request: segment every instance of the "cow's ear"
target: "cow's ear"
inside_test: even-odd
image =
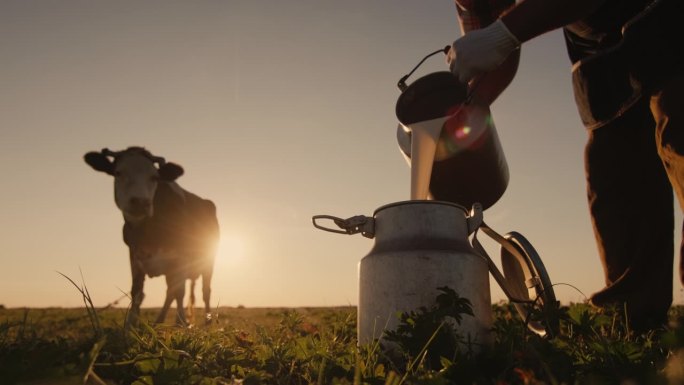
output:
[[[170,182],[175,180],[182,175],[183,175],[184,171],[181,166],[174,163],[166,163],[160,166],[158,171],[160,179],[166,181]]]
[[[91,166],[94,170],[106,173],[110,175],[114,175],[114,167],[113,162],[109,160],[107,156],[101,153],[97,152],[89,152],[84,155],[84,159],[87,164]]]

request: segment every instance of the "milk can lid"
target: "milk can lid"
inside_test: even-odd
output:
[[[558,313],[558,303],[556,299],[552,284],[542,261],[537,252],[528,240],[518,232],[510,232],[503,237],[523,258],[523,261],[502,245],[501,250],[501,261],[504,275],[510,291],[517,297],[532,300],[531,304],[513,302],[514,306],[521,317],[526,323],[529,329],[541,335],[554,335],[558,333],[559,324]]]

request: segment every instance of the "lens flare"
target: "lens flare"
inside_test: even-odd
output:
[[[471,130],[470,126],[464,126],[459,128],[455,131],[454,136],[457,140],[462,140],[468,137],[471,131]]]

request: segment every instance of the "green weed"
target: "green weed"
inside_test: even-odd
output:
[[[434,306],[399,315],[400,326],[380,341],[357,347],[355,308],[246,309],[242,308],[217,308],[214,322],[206,327],[181,328],[150,323],[157,309],[143,309],[138,327],[124,328],[125,309],[95,309],[84,290],[85,309],[0,309],[0,383],[5,384],[247,384],[348,384],[395,385],[407,384],[552,385],[637,384],[641,385],[684,384],[684,329],[682,308],[673,308],[670,329],[636,334],[624,323],[619,309],[599,311],[585,304],[573,304],[559,308],[559,334],[544,338],[529,331],[510,304],[495,304],[491,346],[475,348],[458,331],[459,321],[473,315],[469,302],[448,288],[442,288]],[[386,342],[394,345],[392,353],[385,347]]]

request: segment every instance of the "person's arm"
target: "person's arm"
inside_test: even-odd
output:
[[[514,50],[499,67],[487,73],[482,74],[474,79],[471,84],[471,95],[473,102],[490,106],[512,81],[517,71],[520,55],[520,50]],[[496,20],[509,9],[515,5],[515,0],[485,0],[487,6],[481,6],[477,3],[484,0],[455,0],[456,8],[458,12],[458,18],[461,29],[462,35],[484,28]]]
[[[488,106],[492,104],[510,84],[516,75],[518,67],[520,55],[520,50],[516,49],[510,54],[501,65],[489,72],[479,75],[472,80],[471,85],[472,99],[475,103]]]
[[[523,43],[545,33],[575,22],[584,18],[590,15],[603,4],[606,0],[523,0],[501,17],[501,19],[510,32],[515,36],[520,43]]]
[[[479,75],[493,71],[505,62],[512,52],[516,51],[522,43],[547,32],[574,22],[588,16],[596,10],[606,0],[523,0],[506,12],[500,19],[484,28],[471,31],[455,41],[448,55],[447,59],[451,72],[458,76],[460,81],[467,82]]]

